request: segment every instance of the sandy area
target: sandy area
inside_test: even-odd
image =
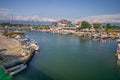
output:
[[[19,55],[21,51],[21,47],[19,42],[17,40],[13,39],[7,39],[4,35],[3,37],[0,33],[0,50],[5,49],[6,49],[6,53],[4,54],[10,55],[8,54],[13,55]],[[0,53],[1,53],[1,52],[0,51]]]
[[[4,67],[8,67],[13,65],[19,62],[20,60],[20,58],[22,58],[20,54],[22,48],[21,47],[20,43],[16,40],[11,38],[12,39],[7,39],[6,37],[1,35],[1,32],[0,35],[0,60],[3,60],[1,61],[0,61],[0,65]]]

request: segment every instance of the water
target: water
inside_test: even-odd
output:
[[[120,62],[117,62],[114,56],[115,51],[116,47],[116,43],[115,40],[101,40],[99,41],[95,40],[91,40],[74,36],[68,35],[63,35],[40,32],[27,32],[26,34],[31,38],[36,40],[40,46],[40,52],[36,53],[28,66],[29,67],[15,76],[15,80],[120,80]]]

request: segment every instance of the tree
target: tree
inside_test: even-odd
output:
[[[107,22],[106,27],[108,29],[112,28],[112,27],[109,22],[108,24]]]
[[[81,28],[84,29],[85,28],[89,28],[90,26],[90,24],[88,22],[84,21],[81,23]]]
[[[1,23],[2,28],[3,27],[12,25],[9,23]]]
[[[101,24],[99,23],[93,23],[93,27],[96,29],[101,28]]]

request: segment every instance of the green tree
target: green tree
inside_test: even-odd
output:
[[[89,28],[90,26],[90,24],[88,22],[84,21],[81,23],[81,28],[84,29],[85,28]]]
[[[108,24],[107,22],[106,27],[108,29],[112,28],[112,27],[109,22]]]
[[[99,23],[93,23],[93,27],[96,29],[101,28],[101,24]]]
[[[1,23],[2,28],[3,27],[12,25],[9,23]]]

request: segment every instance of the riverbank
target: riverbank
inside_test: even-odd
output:
[[[8,69],[12,67],[14,67],[20,64],[25,64],[30,60],[33,55],[34,51],[35,50],[31,48],[29,51],[30,52],[26,54],[28,55],[23,55],[23,45],[22,47],[21,42],[13,38],[8,38],[4,36],[0,33],[0,66],[1,66],[6,69]]]
[[[105,29],[99,29],[91,28],[81,29],[79,30],[75,27],[53,27],[55,28],[45,29],[31,29],[35,31],[46,32],[58,34],[65,35],[70,35],[68,34],[73,35],[81,37],[86,37],[93,38],[97,39],[95,38],[100,39],[109,39],[107,38],[114,39],[119,39],[120,38],[120,34],[119,31],[114,31],[114,30],[110,32],[106,32]]]

